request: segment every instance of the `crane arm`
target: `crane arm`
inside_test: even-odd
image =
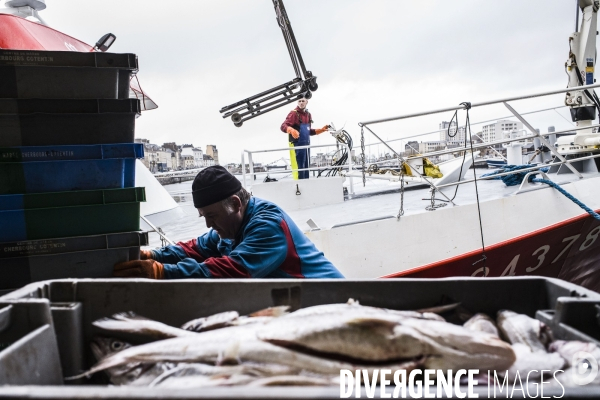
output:
[[[241,127],[244,121],[251,119],[293,102],[303,97],[309,98],[312,97],[312,92],[317,90],[316,76],[306,69],[288,17],[282,0],[272,0],[274,5],[277,22],[282,31],[283,36],[297,77],[290,81],[222,108],[219,112],[223,114],[223,118],[231,117],[235,126]]]

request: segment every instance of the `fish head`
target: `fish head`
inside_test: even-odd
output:
[[[96,359],[100,360],[107,356],[115,354],[133,346],[131,344],[115,338],[95,337],[91,344],[91,348],[94,355]]]

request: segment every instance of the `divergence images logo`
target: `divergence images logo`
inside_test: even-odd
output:
[[[578,385],[586,385],[590,383],[595,379],[598,374],[598,362],[595,357],[591,353],[581,351],[574,354],[572,361],[572,365],[573,381]]]

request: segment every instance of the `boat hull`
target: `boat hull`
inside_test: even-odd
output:
[[[485,261],[481,249],[417,268],[386,276],[390,277],[437,278],[455,276],[491,277],[535,275],[560,278],[596,291],[600,291],[600,240],[597,240],[600,235],[600,222],[585,214],[528,234],[486,247],[485,252]]]
[[[483,276],[483,261],[475,263],[482,258],[482,238],[477,204],[472,203],[404,216],[398,221],[394,218],[345,225],[306,233],[310,238],[340,270],[348,278],[368,278],[405,276],[434,278],[456,276]],[[539,275],[561,278],[600,292],[600,240],[595,239],[600,234],[600,222],[592,218],[574,203],[552,188],[540,185],[540,189],[481,202],[481,223],[486,251],[488,276]],[[575,181],[561,186],[592,209],[600,210],[600,176]],[[494,183],[481,181],[480,188]]]

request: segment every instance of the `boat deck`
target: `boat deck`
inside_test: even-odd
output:
[[[290,216],[302,230],[307,231],[311,229],[307,222],[310,218],[322,229],[327,229],[335,226],[356,224],[364,221],[389,218],[395,218],[399,211],[400,203],[400,184],[368,179],[363,189],[361,180],[354,178],[355,196],[339,204],[326,205],[300,210],[288,211]],[[172,241],[188,240],[199,236],[208,230],[203,220],[199,218],[197,212],[192,203],[190,182],[166,187],[179,204],[183,215],[159,226]],[[430,205],[430,190],[423,185],[416,187],[408,184],[404,194],[404,216],[430,212],[425,208]],[[519,186],[506,186],[501,180],[488,180],[477,181],[480,202],[511,196],[519,190]],[[475,184],[471,182],[459,185],[454,202],[458,206],[476,203]],[[552,174],[551,179],[561,185],[578,180],[574,174]],[[161,244],[158,235],[152,234],[149,245],[157,248]],[[442,190],[450,199],[454,196],[456,187],[449,187]],[[492,171],[488,169],[476,169],[477,177]],[[443,196],[436,194],[436,204],[444,204]],[[599,173],[583,173],[584,178],[597,177]],[[473,178],[473,170],[469,170],[465,177],[466,181]],[[540,184],[540,190],[553,190],[547,186]],[[257,174],[257,182],[262,180],[261,174]],[[482,214],[482,218],[495,217]],[[453,207],[449,203],[444,207]],[[347,178],[344,186],[348,185]],[[474,219],[479,217],[473,214]]]

